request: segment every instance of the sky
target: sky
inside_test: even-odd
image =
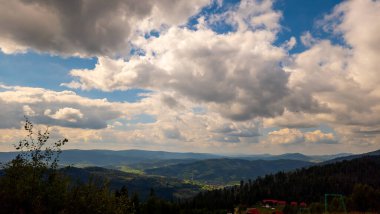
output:
[[[64,149],[108,149],[115,150],[136,149],[187,152],[202,152],[224,154],[300,153],[309,154],[359,153],[380,149],[380,33],[380,0],[354,0],[350,1],[322,0],[309,1],[299,0],[117,0],[110,1],[96,0],[13,0],[0,0],[0,151],[14,151],[13,144],[27,136],[22,127],[25,115],[41,130],[49,128],[52,140],[68,137],[69,142]]]

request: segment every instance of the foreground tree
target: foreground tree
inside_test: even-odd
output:
[[[125,188],[115,194],[109,190],[107,183],[103,180],[94,178],[90,179],[86,182],[79,183],[71,182],[69,178],[64,175],[64,171],[58,168],[59,155],[61,154],[61,147],[69,141],[65,138],[54,141],[49,140],[50,137],[48,129],[43,132],[39,130],[36,131],[34,126],[27,118],[24,127],[27,132],[27,137],[14,146],[18,152],[17,156],[9,162],[1,166],[0,175],[0,213],[102,213],[134,213],[136,209],[131,200],[128,196],[128,192]]]
[[[49,141],[49,132],[47,128],[44,132],[39,130],[36,132],[33,124],[27,118],[24,127],[27,132],[27,137],[14,146],[18,152],[16,158],[1,166],[3,175],[0,180],[0,210],[10,213],[36,213],[55,212],[62,208],[64,202],[62,199],[68,187],[68,180],[62,175],[57,172],[59,154],[61,153],[61,147],[69,141],[65,138],[53,142]]]

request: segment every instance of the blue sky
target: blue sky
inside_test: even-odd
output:
[[[68,13],[63,8],[71,6],[69,2],[59,5],[58,1],[48,5],[31,1],[29,5],[21,1],[5,2],[0,11],[0,72],[0,103],[3,107],[0,144],[0,150],[11,150],[10,142],[23,136],[19,125],[24,114],[42,126],[52,126],[57,136],[72,138],[67,148],[141,149],[227,153],[277,153],[292,152],[315,153],[362,152],[378,149],[380,120],[377,115],[380,108],[378,83],[378,48],[374,45],[380,40],[376,35],[380,27],[375,20],[379,15],[379,1],[328,1],[274,0],[216,1],[198,0],[193,2],[147,1],[136,3],[121,0],[110,3],[104,8],[92,2],[81,0],[81,7]],[[6,8],[14,8],[25,14],[25,20],[18,19]],[[85,8],[96,8],[103,12],[95,15]],[[80,17],[76,21],[70,17]]]
[[[64,90],[68,88],[61,86],[61,82],[69,82],[71,79],[69,72],[73,69],[93,69],[97,61],[96,57],[71,57],[31,51],[25,53],[5,54],[0,52],[0,59],[1,83],[9,85],[18,85],[34,87],[41,87],[53,90]],[[321,29],[315,27],[315,22],[333,9],[335,5],[342,1],[330,1],[325,0],[317,1],[309,1],[291,0],[287,1],[279,0],[274,2],[274,9],[281,11],[283,15],[280,21],[282,28],[279,33],[275,44],[280,45],[294,35],[297,39],[304,33],[308,31],[312,32],[318,35],[326,36]],[[134,102],[140,100],[140,93],[149,92],[141,89],[131,89],[124,91],[115,91],[108,93],[97,90],[86,91],[80,90],[74,90],[79,94],[93,98],[106,98],[111,101],[119,101]],[[204,7],[199,13],[190,18],[189,22],[186,26],[191,28],[197,22],[196,19],[202,15],[208,16],[217,13],[221,13],[232,7],[236,7],[240,2],[236,0],[223,1],[223,6],[219,8],[216,2],[209,6]],[[218,24],[213,27],[213,30],[219,33],[226,33],[229,31],[234,31],[232,27],[226,24],[222,25]],[[289,53],[296,53],[305,50],[305,47],[299,43]],[[159,32],[153,29],[149,34],[153,36],[159,36]]]

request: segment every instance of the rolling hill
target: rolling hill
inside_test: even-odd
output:
[[[223,155],[203,153],[187,153],[173,152],[157,151],[135,150],[122,150],[118,151],[108,150],[63,150],[63,151],[60,157],[60,162],[62,165],[87,166],[98,166],[105,167],[123,165],[127,165],[133,168],[142,169],[157,167],[161,167],[176,164],[193,162],[199,160],[227,158],[250,160],[280,160],[284,159],[289,160],[295,160],[311,162],[321,162],[340,157],[352,155],[344,153],[333,155],[318,155],[310,156],[297,153],[288,153],[280,155],[261,154],[251,155]],[[14,158],[19,153],[15,152],[0,152],[0,162],[4,163]]]
[[[262,177],[250,182],[246,182],[219,190],[203,192],[194,197],[191,202],[192,207],[197,209],[214,210],[231,210],[239,204],[254,204],[264,199],[268,198],[282,200],[289,202],[294,201],[298,202],[303,201],[309,204],[313,202],[319,204],[314,207],[322,206],[322,209],[313,213],[322,213],[325,194],[342,194],[346,199],[347,208],[353,210],[373,210],[380,211],[380,156],[373,155],[321,165],[317,165],[307,168],[299,169],[286,173],[280,172]]]
[[[222,158],[224,159],[215,159],[201,160],[189,163],[184,163],[149,169],[145,169],[146,174],[163,176],[198,181],[210,184],[220,184],[224,185],[228,183],[235,183],[241,180],[254,179],[259,176],[262,176],[280,171],[289,171],[298,168],[307,167],[313,165],[313,163],[309,162],[294,160],[252,160],[254,161],[246,160]]]
[[[204,159],[217,158],[221,156],[211,154],[201,153],[180,153],[172,152],[156,151],[134,150],[123,150],[119,151],[103,150],[64,150],[61,155],[61,164],[75,164],[79,163],[96,166],[116,165],[123,164],[129,164],[143,162],[147,162],[159,160],[178,159],[193,159],[200,160]]]
[[[60,164],[65,165],[95,166],[124,165],[145,162],[149,162],[161,160],[179,159],[188,159],[201,160],[214,158],[218,158],[223,157],[218,155],[203,153],[181,153],[173,152],[157,151],[135,150],[122,150],[118,151],[108,150],[63,150],[60,156]],[[16,152],[0,152],[0,162],[6,162],[14,158],[18,153]]]
[[[279,160],[283,159],[292,160],[296,160],[312,162],[318,163],[333,159],[352,155],[351,153],[341,153],[330,155],[306,155],[299,153],[284,153],[286,154],[276,155],[264,154],[260,155],[240,156],[233,156],[239,159],[254,160]]]
[[[140,198],[144,200],[148,197],[151,189],[153,189],[158,197],[169,200],[180,198],[188,198],[196,194],[201,191],[201,187],[199,186],[184,182],[178,179],[161,177],[157,176],[141,175],[123,172],[118,170],[109,169],[98,167],[86,167],[84,168],[69,167],[60,169],[64,174],[70,177],[73,181],[86,182],[90,179],[101,179],[99,180],[108,182],[110,190],[118,190],[123,186],[127,187],[130,194],[135,192],[138,193]]]
[[[370,152],[361,154],[349,155],[328,160],[322,163],[323,164],[327,164],[331,163],[338,162],[346,160],[346,161],[355,159],[369,156],[380,156],[380,150]]]

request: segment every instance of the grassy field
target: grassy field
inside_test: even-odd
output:
[[[135,169],[125,165],[121,165],[123,166],[116,166],[115,169],[125,172],[139,175],[143,175],[145,173],[141,170]]]

